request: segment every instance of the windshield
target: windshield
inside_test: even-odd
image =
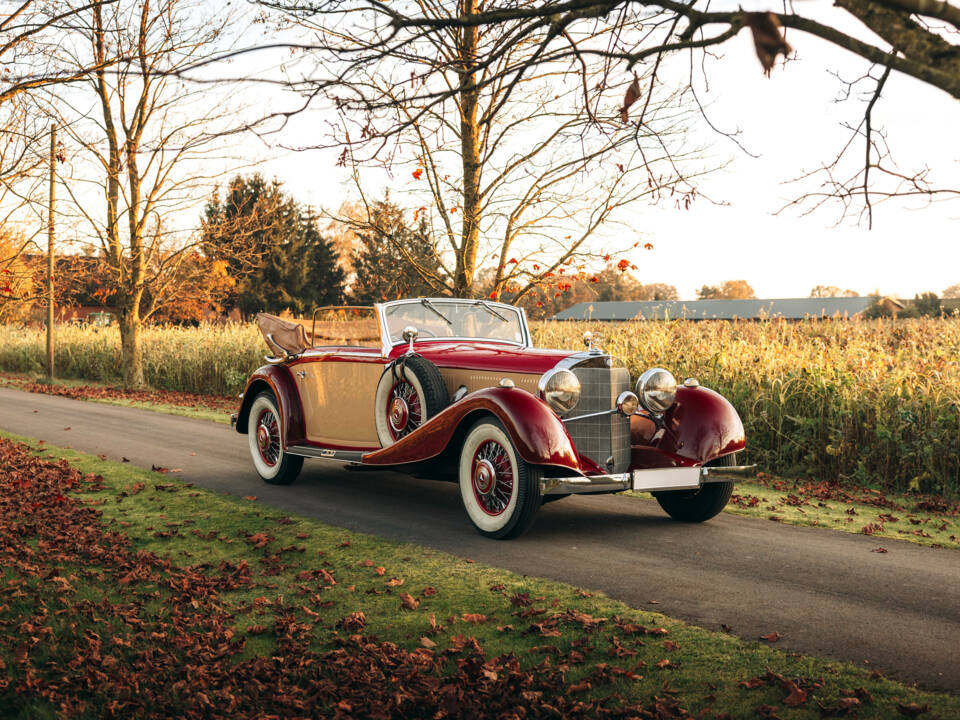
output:
[[[514,307],[479,300],[437,299],[419,299],[386,304],[382,308],[391,346],[403,342],[402,333],[405,326],[413,326],[417,328],[420,340],[457,338],[462,339],[481,339],[514,343],[522,345],[526,344],[526,333],[521,313]]]

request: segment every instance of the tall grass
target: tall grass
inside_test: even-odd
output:
[[[158,389],[223,395],[241,392],[250,372],[263,363],[267,349],[255,324],[232,324],[228,325],[207,325],[196,328],[146,326],[142,332],[144,368],[147,384]],[[119,329],[115,327],[100,327],[65,324],[56,327],[55,363],[57,376],[113,383],[121,380]],[[39,373],[45,370],[45,329],[0,326],[0,371]]]
[[[533,332],[537,346],[580,349],[582,333],[588,329],[603,334],[605,348],[625,361],[635,377],[647,367],[658,365],[671,370],[679,379],[692,376],[731,399],[747,427],[748,457],[768,471],[948,494],[960,494],[960,321],[923,319],[900,321],[786,323],[782,322],[734,322],[534,323]],[[249,372],[262,363],[266,348],[254,325],[207,326],[193,329],[150,327],[143,332],[145,371],[148,383],[155,388],[215,394],[239,393]],[[60,376],[114,382],[120,379],[119,332],[114,328],[61,326],[57,333],[57,369]],[[44,365],[44,330],[0,326],[0,371],[42,372]]]
[[[830,479],[850,479],[854,482],[948,494],[960,494],[960,321],[923,319],[906,321],[736,322],[541,323],[535,328],[538,345],[572,346],[586,329],[604,334],[606,350],[622,358],[635,376],[651,365],[667,367],[680,379],[694,376],[732,401],[745,421],[749,458],[768,471]]]

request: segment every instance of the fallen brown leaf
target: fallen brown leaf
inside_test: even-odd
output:
[[[400,593],[401,603],[401,607],[405,609],[414,610],[418,608],[421,602],[408,593]]]

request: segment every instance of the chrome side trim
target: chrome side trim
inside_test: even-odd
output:
[[[348,462],[360,462],[364,453],[369,451],[338,450],[305,446],[291,446],[286,448],[286,452],[291,455],[313,458],[320,458]]]
[[[632,490],[650,492],[698,489],[703,483],[736,481],[753,476],[756,472],[757,465],[727,467],[708,467],[704,466],[638,469],[631,472],[605,475],[546,478],[541,479],[540,487],[542,495],[605,493]]]

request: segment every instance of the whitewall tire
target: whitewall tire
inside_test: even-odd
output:
[[[255,398],[250,408],[247,424],[248,443],[254,466],[261,478],[267,483],[283,485],[293,483],[302,468],[303,457],[289,455],[283,450],[282,417],[272,392],[264,391]]]
[[[438,368],[421,356],[408,356],[387,367],[378,384],[375,399],[375,420],[378,437],[382,447],[387,447],[408,435],[446,407],[449,400],[446,387]]]
[[[502,539],[517,537],[526,531],[533,523],[541,503],[540,485],[541,469],[527,463],[519,457],[509,435],[498,420],[490,418],[478,421],[468,431],[461,450],[458,471],[462,502],[469,518],[478,532],[488,537]]]

